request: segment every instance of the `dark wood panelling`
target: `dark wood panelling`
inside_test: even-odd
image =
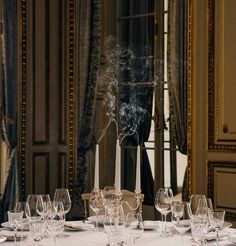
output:
[[[59,153],[58,156],[58,187],[65,187],[66,185],[67,176],[66,159],[66,154],[64,153]]]
[[[76,152],[76,91],[75,68],[75,1],[49,0],[20,0],[20,58],[21,62],[20,67],[20,72],[21,76],[19,95],[19,121],[20,127],[19,138],[19,163],[21,163],[22,196],[24,200],[28,193],[37,192],[46,192],[53,195],[55,188],[62,186],[68,187],[72,196],[73,191],[75,174]]]
[[[33,193],[37,193],[42,194],[49,193],[49,179],[50,175],[49,168],[49,153],[35,153],[33,154],[32,163],[32,178],[33,176],[32,183],[32,189]]]

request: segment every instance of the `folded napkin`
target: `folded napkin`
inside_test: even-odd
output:
[[[65,226],[65,230],[77,230],[75,231],[84,230],[92,230],[94,228],[94,224],[89,223],[85,223],[82,221],[66,221],[64,225]]]
[[[152,230],[157,228],[158,226],[159,228],[159,222],[158,221],[146,220],[144,222],[144,230]]]

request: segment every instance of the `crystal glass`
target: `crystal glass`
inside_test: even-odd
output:
[[[65,188],[58,188],[57,190],[56,188],[54,195],[54,199],[52,199],[56,202],[62,202],[64,207],[64,214],[66,217],[66,215],[69,211],[71,207],[71,201],[70,197],[69,190]]]
[[[36,246],[40,245],[37,243],[40,242],[44,237],[46,229],[46,222],[42,218],[37,220],[34,217],[34,220],[31,220],[29,224],[29,226],[30,236],[33,241],[33,245]]]
[[[64,230],[65,218],[64,207],[62,202],[55,202],[53,207],[52,205],[51,209],[53,210],[53,216],[47,220],[47,233],[53,237],[53,245],[55,246],[56,244],[56,240],[57,236],[62,235],[62,234]]]
[[[218,210],[213,211],[209,210],[209,222],[212,227],[216,230],[216,242],[217,246],[219,245],[219,230],[223,227],[225,215],[225,211],[219,211],[221,210],[217,211]]]
[[[208,232],[208,225],[209,225],[207,220],[197,219],[191,221],[191,234],[194,241],[195,241],[201,245],[205,245],[205,239],[206,235]]]
[[[94,211],[96,218],[96,225],[95,230],[97,231],[99,230],[98,225],[98,218],[99,210],[103,209],[105,208],[105,204],[104,193],[100,190],[93,190],[91,193],[89,202],[90,208]]]
[[[157,192],[155,198],[155,208],[161,213],[162,223],[162,236],[167,236],[166,229],[166,217],[171,211],[171,207],[173,200],[173,193],[171,189],[172,188],[160,188]],[[163,215],[164,217],[164,223],[163,220]]]
[[[22,220],[23,216],[23,211],[19,210],[21,211],[15,210],[11,210],[7,212],[8,216],[8,219],[10,227],[14,230],[14,241],[16,246],[16,235],[17,229],[19,225],[19,222]]]
[[[44,207],[43,201],[41,195],[35,194],[31,194],[29,195],[28,195],[26,203],[25,212],[26,216],[29,220],[30,221],[36,220],[37,221],[42,219],[42,213],[39,212],[45,208]],[[39,210],[40,207],[40,211]]]
[[[47,214],[47,206],[48,206],[50,202],[50,198],[49,194],[38,194],[37,197],[36,205],[36,209],[39,215],[40,214],[42,217],[46,218]]]
[[[193,194],[192,196],[191,194],[190,201],[190,207],[193,215],[195,216],[198,208],[203,207],[208,207],[207,202],[205,195],[201,194]]]
[[[175,203],[172,207],[172,218],[171,216],[172,223],[174,227],[180,234],[182,238],[182,245],[183,243],[183,235],[190,229],[191,225],[191,221],[187,208],[187,203],[185,202],[181,202],[179,203]]]
[[[126,216],[126,232],[129,236],[131,240],[133,246],[134,245],[135,245],[136,240],[141,237],[144,231],[144,225],[141,212],[138,210],[139,211],[134,210],[136,211],[130,211]]]
[[[21,233],[21,244],[22,246],[23,236],[23,230],[28,229],[29,225],[29,220],[27,219],[25,214],[26,202],[16,202],[16,204],[14,210],[17,211],[22,211],[23,213],[23,214],[22,218],[21,218],[16,221],[18,225],[18,229],[20,229]]]
[[[124,245],[121,243],[123,243],[122,239],[124,235],[125,225],[125,217],[122,206],[120,205],[119,205],[115,207],[113,213],[110,213],[106,208],[105,212],[103,224],[104,226],[104,230],[106,234],[108,239],[108,244],[106,244],[110,246],[117,245]]]

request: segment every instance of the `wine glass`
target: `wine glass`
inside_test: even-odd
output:
[[[141,212],[139,211],[134,210],[129,212],[128,213],[126,217],[126,231],[131,239],[132,245],[135,245],[136,240],[141,237],[141,236],[144,231],[144,225]]]
[[[216,242],[217,246],[219,245],[219,230],[223,227],[225,215],[225,211],[221,210],[217,210],[213,211],[209,210],[209,222],[211,225],[216,231]]]
[[[171,211],[171,205],[173,201],[173,193],[171,188],[160,188],[157,192],[155,198],[155,208],[161,213],[162,227],[162,236],[167,236],[166,229],[166,217]],[[163,220],[163,215],[164,217],[164,223]]]
[[[57,202],[62,202],[63,204],[64,210],[64,214],[66,217],[66,215],[69,211],[71,207],[71,201],[70,197],[69,190],[65,188],[60,188],[56,189],[54,194],[54,198],[53,200]]]
[[[18,225],[19,221],[23,218],[23,211],[19,210],[21,211],[15,210],[11,210],[7,212],[8,215],[8,219],[10,227],[14,230],[14,242],[16,246],[16,234],[17,230],[19,223]]]
[[[203,207],[208,207],[206,198],[204,194],[193,194],[192,196],[191,194],[190,201],[190,207],[193,215],[195,216],[198,208]]]
[[[42,213],[39,212],[44,209],[43,200],[42,201],[42,196],[37,194],[31,194],[29,195],[28,195],[26,203],[25,212],[26,217],[30,220],[28,221],[37,221],[43,219]]]
[[[111,212],[106,209],[105,212],[103,224],[104,226],[104,230],[106,234],[108,239],[108,244],[106,245],[123,245],[122,238],[123,234],[124,236],[125,224],[125,217],[123,209],[121,205],[119,205],[115,207],[113,213],[109,213]]]
[[[171,216],[172,223],[174,227],[180,234],[182,238],[182,245],[183,243],[183,235],[190,229],[191,225],[191,220],[188,213],[187,207],[187,203],[185,202],[181,202],[173,204],[172,209],[172,218]]]
[[[99,210],[103,209],[105,206],[104,194],[103,193],[101,190],[93,190],[91,193],[89,201],[90,208],[95,212],[96,220],[96,225],[95,230],[98,231],[98,218]]]
[[[65,218],[64,207],[62,202],[54,202],[54,204],[51,208],[53,211],[49,214],[53,214],[53,216],[48,219],[47,224],[47,231],[49,235],[52,235],[53,239],[53,245],[55,246],[56,244],[56,238],[63,233],[64,229]]]
[[[37,197],[36,205],[36,209],[38,213],[39,214],[43,217],[46,218],[47,214],[47,207],[48,207],[50,202],[50,198],[49,194],[38,194]]]

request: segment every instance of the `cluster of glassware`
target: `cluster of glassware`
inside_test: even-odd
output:
[[[104,227],[104,230],[107,236],[109,246],[116,245],[127,245],[128,240],[131,243],[128,245],[135,245],[135,241],[141,236],[144,230],[144,226],[142,216],[142,206],[143,196],[140,191],[140,193],[135,193],[134,200],[132,204],[122,199],[122,192],[117,192],[113,186],[107,186],[102,190],[93,190],[90,197],[90,208],[95,212],[96,218],[96,230],[99,230],[98,223],[98,214],[100,210],[103,210],[104,217],[102,222]]]
[[[35,245],[40,241],[47,235],[52,235],[53,239],[54,245],[55,246],[56,242],[56,237],[62,234],[64,230],[65,216],[69,211],[71,207],[71,201],[68,189],[63,188],[55,189],[53,200],[50,200],[49,194],[32,194],[28,195],[26,202],[17,202],[14,209],[8,212],[8,218],[9,224],[14,231],[14,240],[16,245],[16,234],[17,230],[21,230],[21,234],[23,230],[27,225],[29,228],[30,235]],[[21,238],[21,245],[22,243],[22,236]]]
[[[173,191],[169,188],[161,188],[156,192],[155,202],[155,206],[157,210],[161,213],[162,219],[162,237],[173,236],[167,232],[166,227],[166,216],[171,212],[171,221],[174,228],[181,234],[183,244],[183,235],[191,228],[192,237],[195,241],[201,245],[205,245],[205,238],[207,234],[210,230],[216,231],[216,239],[217,245],[219,245],[218,240],[219,235],[219,231],[222,227],[224,222],[225,211],[216,210],[214,212],[211,199],[206,199],[205,195],[201,194],[193,194],[190,198],[190,202],[178,202],[174,201]]]

